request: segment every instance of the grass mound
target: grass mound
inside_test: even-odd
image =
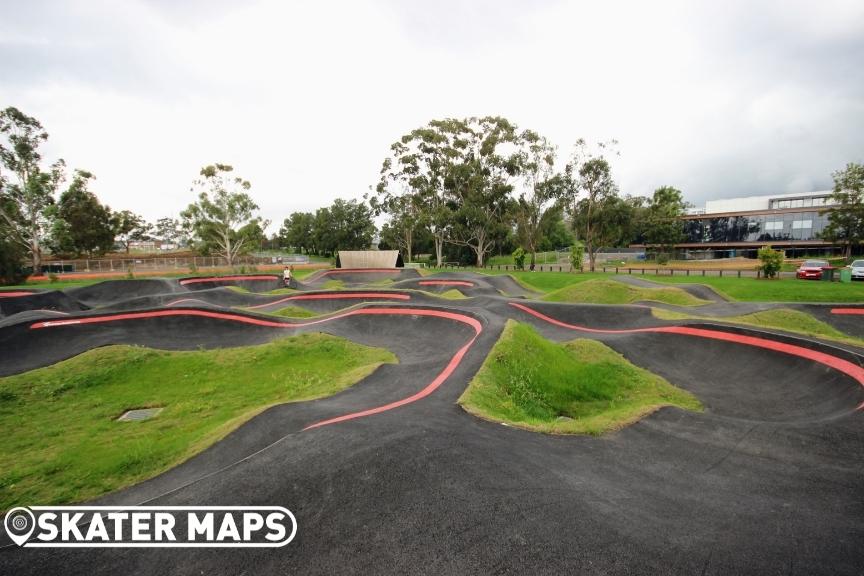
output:
[[[290,318],[310,318],[320,315],[317,313],[300,307],[292,306],[285,306],[277,310],[267,311],[258,309],[242,308],[239,309],[261,314]]]
[[[543,300],[555,302],[578,302],[604,304],[627,304],[639,301],[653,301],[682,306],[696,306],[703,305],[710,302],[695,297],[681,289],[672,287],[645,288],[634,286],[611,280],[596,279],[569,285],[546,295]]]
[[[0,511],[17,505],[69,503],[83,501],[153,476],[194,455],[270,405],[332,395],[361,380],[381,364],[397,362],[390,351],[363,346],[338,337],[321,334],[303,334],[252,347],[190,352],[170,352],[130,346],[112,346],[95,349],[56,365],[0,379],[0,425],[5,439],[0,445]],[[116,418],[128,409],[163,406],[161,414],[150,421],[117,423]]]
[[[663,406],[675,406],[692,410],[702,410],[700,402],[689,393],[673,386],[661,377],[632,364],[615,351],[596,341],[579,339],[561,345],[544,339],[531,326],[508,321],[507,326],[478,373],[458,401],[467,411],[486,419],[503,422],[532,430],[551,433],[574,433],[598,435],[627,425]]]
[[[676,276],[653,276],[644,278],[657,283],[677,283],[700,284],[711,286],[717,291],[733,300],[744,301],[785,302],[828,302],[832,303],[849,302],[861,302],[864,298],[864,283],[853,283],[825,282],[787,278],[779,280],[769,280],[752,278],[722,277],[711,276],[705,277],[674,275]]]
[[[345,283],[341,280],[327,280],[323,285],[323,289],[328,290],[341,290],[345,288]]]
[[[455,289],[450,289],[440,293],[434,294],[431,294],[439,298],[454,300],[463,299],[469,298],[459,290],[454,288]]]
[[[287,307],[281,308],[273,313],[276,316],[292,318],[308,318],[317,316],[318,314],[303,308],[294,306],[285,306]]]
[[[828,324],[802,311],[785,308],[778,308],[739,316],[723,317],[706,317],[670,311],[653,307],[652,313],[656,318],[664,320],[703,320],[739,324],[763,328],[782,330],[788,332],[854,344],[858,346],[864,346],[864,340],[847,335]]]

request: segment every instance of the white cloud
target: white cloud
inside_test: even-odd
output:
[[[0,27],[0,105],[14,105],[41,120],[51,134],[49,154],[97,173],[96,192],[113,207],[135,209],[151,219],[178,212],[192,199],[187,189],[203,164],[228,162],[253,183],[252,191],[266,217],[277,222],[294,210],[311,210],[338,197],[360,197],[374,181],[389,144],[405,132],[435,117],[498,114],[550,137],[565,156],[576,139],[620,139],[622,154],[614,166],[624,192],[648,195],[658,185],[678,185],[695,204],[711,197],[826,187],[832,170],[864,157],[864,80],[861,70],[863,9],[859,2],[730,2],[707,4],[688,2],[448,2],[439,2],[136,2],[16,3]]]

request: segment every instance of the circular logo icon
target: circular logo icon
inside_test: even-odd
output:
[[[35,518],[33,514],[29,509],[22,507],[17,507],[8,511],[4,520],[4,526],[9,537],[19,546],[23,546],[35,528]]]

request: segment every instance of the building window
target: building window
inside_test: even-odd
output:
[[[783,221],[768,221],[770,222],[765,222],[764,229],[766,231],[774,231],[783,229]]]
[[[810,229],[814,226],[812,220],[797,220],[792,222],[792,229]]]

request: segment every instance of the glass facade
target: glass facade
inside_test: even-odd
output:
[[[770,209],[785,209],[798,208],[823,207],[830,204],[830,196],[814,196],[812,197],[786,199],[774,199],[770,201]]]
[[[822,231],[828,223],[828,214],[821,215],[817,210],[773,214],[726,216],[713,218],[707,217],[698,219],[686,220],[687,243],[752,242],[800,241],[818,240]]]

